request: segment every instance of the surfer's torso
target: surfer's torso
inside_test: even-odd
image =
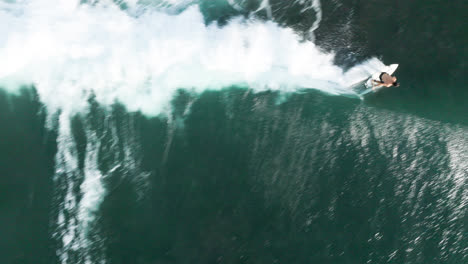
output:
[[[387,84],[392,85],[394,81],[394,77],[390,76],[388,73],[384,72],[382,72],[379,77],[382,84],[387,85]]]
[[[396,78],[393,76],[392,76],[385,72],[382,72],[379,77],[380,81],[380,86],[384,86],[388,87],[392,86],[396,82]]]

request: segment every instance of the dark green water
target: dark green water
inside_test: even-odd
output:
[[[466,79],[467,39],[465,14],[468,9],[465,1],[321,1],[322,21],[315,33],[315,41],[322,49],[336,51],[335,64],[347,68],[376,55],[386,63],[398,62],[401,87],[376,93],[362,101],[341,96],[331,96],[312,89],[288,94],[272,91],[255,93],[248,87],[225,87],[222,91],[189,92],[181,90],[173,97],[167,114],[154,117],[127,111],[125,105],[101,106],[93,97],[89,97],[90,110],[67,120],[59,113],[48,115],[34,88],[26,88],[16,95],[0,91],[0,263],[119,263],[125,264],[182,263],[445,263],[461,264],[468,262],[468,187],[468,128]],[[235,16],[244,15],[277,22],[306,36],[317,15],[312,8],[305,12],[299,4],[283,1],[269,1],[273,17],[262,11],[251,14],[260,4],[255,1],[239,1],[240,11],[221,1],[203,1],[199,4],[207,23],[216,21],[222,25]],[[99,186],[103,188],[93,206],[81,206]],[[85,185],[87,176],[102,183]]]

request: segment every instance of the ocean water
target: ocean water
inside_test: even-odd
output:
[[[0,0],[0,263],[84,263],[155,264],[186,263],[468,263],[468,115],[466,78],[467,44],[466,1],[249,0],[103,0],[99,1],[49,0]],[[348,87],[391,63],[400,63],[396,75],[402,85],[360,97]]]

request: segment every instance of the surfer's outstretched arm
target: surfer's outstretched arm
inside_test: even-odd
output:
[[[384,85],[383,83],[375,80],[372,80],[372,85],[373,83],[372,88],[374,91],[374,88],[377,88]]]

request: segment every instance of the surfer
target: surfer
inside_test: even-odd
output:
[[[379,77],[380,81],[374,80],[372,80],[373,85],[372,89],[382,86],[389,87],[393,86],[398,87],[399,85],[398,81],[397,83],[397,78],[394,76],[392,76],[385,72],[382,72]]]

